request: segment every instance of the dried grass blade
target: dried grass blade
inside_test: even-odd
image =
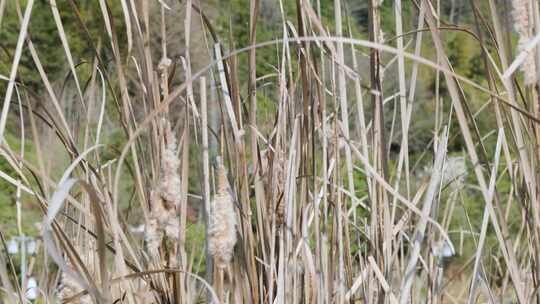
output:
[[[480,236],[475,256],[475,260],[474,265],[469,292],[468,303],[471,304],[474,302],[475,292],[476,287],[478,278],[483,270],[481,265],[482,261],[483,250],[486,238],[489,221],[489,211],[490,205],[486,204],[484,211],[481,228]],[[501,152],[501,148],[504,140],[504,133],[503,129],[499,129],[498,139],[497,142],[495,156],[490,179],[488,191],[488,198],[490,201],[493,199],[497,177],[497,171]]]
[[[60,184],[50,200],[49,201],[49,206],[43,223],[42,234],[44,245],[47,252],[64,273],[74,280],[84,289],[88,290],[95,299],[104,300],[105,298],[92,283],[86,280],[77,272],[71,267],[68,264],[62,255],[54,240],[53,231],[53,224],[57,215],[63,206],[64,201],[68,196],[71,189],[78,180],[76,179],[67,179],[64,183]]]
[[[26,7],[19,34],[11,68],[8,85],[5,93],[4,98],[1,115],[0,116],[0,144],[2,144],[4,140],[4,134],[7,121],[7,117],[15,84],[15,81],[19,64],[22,54],[24,42],[26,38],[31,15],[34,1],[33,0],[29,0]]]
[[[422,210],[422,214],[419,222],[417,223],[414,241],[410,256],[405,272],[403,275],[403,281],[401,286],[400,303],[404,304],[408,303],[411,289],[416,271],[416,267],[420,252],[420,251],[432,205],[441,182],[442,177],[444,160],[445,160],[448,137],[447,129],[445,128],[440,140],[435,157],[432,174],[424,200],[424,204]]]
[[[50,5],[53,15],[53,17],[57,27],[59,36],[61,40],[70,68],[73,78],[75,82],[78,94],[80,101],[84,107],[84,100],[82,90],[80,85],[72,55],[64,28],[62,23],[61,18],[56,1],[57,0],[50,0]]]

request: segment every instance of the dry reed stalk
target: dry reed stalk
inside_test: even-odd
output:
[[[208,128],[209,130],[208,119],[206,85],[206,78],[201,76],[200,83],[201,126],[202,139],[203,171],[203,193],[204,203],[205,237],[206,244],[205,249],[205,258],[206,268],[205,279],[211,286],[213,283],[213,275],[214,277],[213,267],[214,263],[211,255],[209,251],[209,247],[208,228],[210,225],[209,217],[211,212],[210,189],[210,172],[209,149]],[[207,301],[211,302],[211,295],[207,294]]]
[[[57,291],[57,296],[59,300],[63,302],[80,293],[83,289],[77,281],[70,276],[63,272],[61,272],[59,284]],[[82,262],[85,264],[86,268],[90,271],[90,275],[95,276],[95,257],[94,255],[95,249],[87,248],[85,251],[77,250],[79,252],[85,252],[81,257]],[[93,303],[92,299],[90,295],[86,294],[78,299],[71,303],[88,304]]]
[[[382,79],[383,73],[380,50],[372,49],[370,53],[370,77],[371,89],[376,93],[371,96],[373,116],[372,138],[373,154],[373,164],[376,170],[386,182],[388,173],[386,142],[384,123],[384,112]],[[380,183],[373,183],[370,200],[372,201],[371,208],[370,238],[374,245],[372,253],[376,260],[378,267],[386,273],[388,263],[390,263],[390,248],[393,246],[384,246],[385,239],[391,242],[391,238],[388,238],[391,228],[389,221],[389,205],[386,191]],[[381,43],[381,38],[380,0],[369,0],[369,37],[372,42]],[[369,284],[377,285],[375,294],[369,294],[368,297],[382,301],[386,300],[386,296],[382,289],[381,285],[377,283],[375,276],[371,276]],[[371,286],[368,288],[375,288],[375,286]]]
[[[283,198],[285,183],[285,173],[286,160],[281,149],[277,148],[274,151],[266,150],[264,154],[265,158],[263,160],[262,168],[264,169],[263,173],[266,174],[269,181],[269,190],[266,195],[267,205],[271,210],[270,216],[275,215],[276,225],[279,227],[283,225],[285,221],[285,206]]]
[[[441,140],[438,146],[433,167],[434,169],[428,188],[424,198],[424,204],[422,208],[422,216],[416,228],[414,241],[408,263],[404,273],[401,288],[400,303],[403,304],[409,303],[410,292],[413,284],[415,275],[417,262],[420,256],[421,245],[424,237],[427,226],[427,219],[429,218],[437,192],[439,188],[443,173],[444,160],[446,155],[447,143],[447,130],[444,129]]]
[[[257,65],[256,58],[256,49],[254,48],[249,51],[249,60],[248,71],[249,77],[248,90],[250,103],[249,110],[249,122],[251,126],[250,143],[252,159],[252,165],[255,170],[253,177],[253,184],[255,192],[257,224],[259,225],[256,236],[263,247],[263,260],[267,260],[267,249],[265,248],[269,243],[265,241],[270,235],[270,228],[269,223],[264,221],[263,218],[267,217],[265,197],[265,191],[262,178],[264,164],[260,160],[260,155],[258,147],[257,134],[259,131],[257,125],[257,102],[256,89],[257,91],[256,70]],[[250,32],[249,41],[252,46],[256,44],[257,23],[259,12],[259,0],[250,0]]]
[[[62,271],[58,286],[56,290],[56,298],[61,301],[61,303],[84,304],[90,304],[95,303],[90,295],[84,292],[85,291],[75,279],[63,272]],[[87,246],[75,245],[74,248],[78,255],[78,259],[80,259],[84,266],[88,271],[89,279],[99,281],[98,269],[99,267],[99,261],[98,254],[95,242],[90,239]],[[131,282],[134,284],[134,293],[137,299],[143,302],[140,303],[150,303],[155,299],[149,285],[143,280],[137,279]],[[122,298],[124,292],[121,289],[119,284],[114,284],[109,292],[114,300]],[[73,265],[70,261],[68,258],[68,265],[73,266]]]
[[[378,11],[382,0],[370,0],[371,40],[381,45],[365,45],[365,41],[355,40],[351,29],[351,39],[328,37],[322,28],[320,1],[311,1],[318,8],[319,19],[310,8],[310,1],[297,0],[297,23],[288,21],[288,15],[283,13],[284,0],[281,2],[284,38],[317,36],[340,45],[337,53],[330,43],[321,49],[322,44],[304,41],[296,54],[290,52],[294,43],[290,40],[283,43],[283,51],[278,60],[283,60],[279,70],[279,109],[276,112],[274,130],[268,130],[265,120],[257,114],[257,96],[263,80],[271,84],[267,74],[257,78],[258,55],[265,52],[245,49],[249,53],[249,83],[246,96],[249,98],[249,124],[246,123],[239,96],[242,90],[238,70],[243,58],[237,54],[219,56],[221,88],[225,99],[224,115],[230,118],[233,134],[226,127],[227,137],[233,135],[235,145],[229,145],[229,152],[235,155],[230,163],[238,184],[239,204],[244,215],[238,229],[242,236],[241,258],[231,260],[236,239],[234,200],[222,163],[218,169],[218,191],[210,203],[208,134],[203,135],[205,204],[213,221],[206,227],[215,231],[206,236],[208,257],[199,251],[185,251],[183,248],[195,247],[200,244],[184,242],[184,219],[178,219],[179,204],[186,211],[189,167],[192,166],[189,143],[197,133],[188,131],[191,126],[190,114],[186,116],[182,164],[184,168],[179,176],[178,149],[169,126],[156,122],[151,127],[151,152],[143,151],[137,146],[146,144],[146,137],[137,138],[150,124],[144,121],[154,121],[172,100],[178,100],[185,90],[187,92],[185,106],[194,108],[192,81],[205,71],[192,73],[189,54],[196,55],[188,37],[195,32],[191,26],[191,1],[186,2],[185,36],[187,56],[184,65],[187,82],[177,87],[176,74],[167,59],[155,70],[151,37],[151,1],[135,6],[132,1],[121,1],[128,32],[128,50],[133,42],[139,51],[123,59],[105,0],[99,1],[108,35],[111,39],[115,68],[107,69],[103,77],[120,89],[114,97],[122,121],[112,127],[122,125],[129,140],[120,158],[111,203],[106,197],[102,198],[115,207],[102,212],[109,217],[100,236],[114,239],[109,246],[115,250],[115,269],[118,271],[128,260],[139,268],[132,271],[144,273],[150,269],[138,266],[137,254],[125,249],[131,247],[129,238],[125,238],[116,208],[123,208],[123,191],[118,191],[118,181],[127,179],[121,165],[130,148],[135,169],[129,182],[137,191],[135,200],[139,201],[147,221],[145,233],[147,254],[169,267],[176,262],[169,240],[179,245],[178,267],[191,271],[193,262],[200,255],[199,264],[211,275],[210,246],[213,249],[212,256],[221,255],[216,273],[219,276],[214,285],[223,301],[225,290],[231,291],[231,303],[258,302],[257,296],[264,297],[263,303],[391,302],[396,300],[392,292],[407,301],[410,293],[413,304],[426,298],[437,304],[437,289],[427,288],[427,295],[422,284],[430,280],[434,254],[422,249],[437,239],[437,234],[450,233],[454,203],[448,204],[444,213],[442,231],[431,231],[431,224],[438,224],[439,218],[427,209],[437,210],[437,201],[424,205],[425,213],[417,212],[416,206],[427,185],[411,198],[416,182],[409,182],[408,161],[410,136],[407,131],[416,124],[412,102],[418,96],[420,102],[423,94],[415,94],[419,63],[429,63],[421,57],[425,13],[437,51],[438,63],[444,73],[444,80],[434,73],[436,85],[435,133],[445,124],[446,107],[442,105],[449,92],[453,106],[451,119],[458,119],[459,129],[453,128],[451,137],[463,138],[468,152],[467,162],[474,164],[473,170],[486,202],[479,245],[476,248],[475,274],[489,270],[481,265],[492,258],[481,251],[488,235],[488,224],[493,226],[498,242],[493,255],[502,255],[504,262],[500,266],[503,278],[501,293],[491,280],[477,286],[484,294],[497,293],[503,301],[510,282],[516,286],[517,300],[528,303],[535,287],[532,285],[531,264],[538,269],[538,238],[533,231],[538,227],[538,206],[534,204],[537,190],[534,161],[529,162],[532,145],[526,140],[535,126],[529,124],[527,110],[504,112],[508,104],[519,110],[517,88],[513,82],[504,83],[506,92],[499,89],[497,73],[485,72],[489,79],[489,90],[455,74],[446,59],[444,38],[437,33],[445,14],[440,1],[420,1],[415,56],[407,52],[404,40],[409,38],[408,20],[400,19],[409,15],[403,13],[401,0],[394,1],[397,48],[391,48],[394,38],[387,41],[383,37],[382,26],[386,22]],[[469,119],[467,106],[469,92],[464,90],[456,79],[492,95],[491,100],[497,109],[497,128],[509,130],[507,136],[513,136],[513,140],[500,141],[508,167],[498,176],[492,175],[490,183],[486,183],[485,172],[498,168],[491,158],[482,156],[483,138],[475,142],[475,134],[486,129],[476,130],[475,116]],[[172,283],[165,280],[152,285],[124,289],[127,303],[152,302],[151,298],[139,299],[151,290],[156,294],[155,302],[196,302],[197,288],[183,273]],[[71,125],[85,123],[81,121],[69,122],[69,126],[29,37],[24,38],[22,29],[11,70],[16,70],[23,47],[28,47],[52,102],[47,108],[56,107],[57,125],[50,128],[67,142],[65,151],[77,157],[73,142],[79,142],[78,132],[72,132]],[[505,48],[506,33],[503,35],[493,12],[493,27],[497,43],[482,40],[481,34],[486,32],[481,25],[476,32],[482,47],[485,47],[486,69],[507,70]],[[360,76],[354,73],[361,70],[363,62],[357,62],[355,53],[361,50],[355,46],[362,45],[373,50],[371,68],[374,115],[365,116]],[[387,151],[384,145],[392,140],[392,132],[385,136],[384,112],[401,110],[403,138],[397,167],[393,161],[386,168]],[[535,31],[531,28],[536,2],[529,0],[508,2],[514,5],[515,26],[520,36],[518,50],[523,50]],[[379,53],[384,51],[397,55],[397,75],[388,72],[385,80],[399,79],[399,108],[391,103],[383,107],[382,97],[384,67],[391,71],[389,64],[383,67]],[[411,228],[425,232],[424,241],[413,240],[414,259],[425,267],[419,277],[412,277],[413,286],[396,291],[396,284],[405,279],[400,275],[407,272],[404,248],[412,236]],[[470,188],[460,174],[466,168],[461,161],[453,166],[450,157],[442,171],[443,185],[450,183],[450,188],[442,187],[442,191],[452,191],[452,199],[471,194],[459,190],[462,186]],[[499,195],[503,201],[522,200],[522,206],[507,204],[506,221],[516,209],[528,219],[522,221],[518,241],[513,243],[513,231],[500,219]],[[359,137],[348,136],[349,84],[352,77],[356,93]],[[256,24],[259,17],[264,18],[264,8],[259,15],[258,6],[267,7],[270,1],[251,1],[249,46],[256,45]],[[47,188],[57,186],[49,181],[49,172],[40,161],[41,170],[33,170],[27,161],[10,161],[21,169],[28,169],[37,175],[47,198]],[[63,37],[62,45],[67,56],[66,68],[73,71],[75,64],[56,7],[58,33]],[[526,84],[534,83],[535,73],[530,54],[523,66]],[[363,198],[357,204],[354,194],[365,195],[372,206],[370,216],[357,211],[366,205]],[[340,1],[335,1],[336,31],[342,37]],[[112,177],[97,169],[96,180],[103,180],[106,188],[113,184]],[[149,198],[142,186],[150,182],[145,179],[159,175]],[[140,96],[132,96],[137,88],[144,88],[144,92],[134,93],[143,96],[144,113],[133,106]],[[408,90],[406,88],[406,58],[414,61]],[[512,187],[510,194],[495,189],[495,182],[510,182]],[[343,44],[351,42],[353,71],[348,67],[349,53],[344,53]],[[366,179],[367,189],[350,184],[353,170],[355,180]],[[84,152],[92,134],[92,125],[86,125]],[[88,162],[112,171],[111,163],[102,164],[97,153],[95,162]],[[161,0],[162,35],[165,36],[164,20],[168,14]],[[167,48],[173,39],[162,39],[163,58],[167,58]],[[126,78],[135,63],[140,79]],[[252,165],[255,173],[253,180],[247,180],[247,163]],[[224,284],[225,271],[231,272],[231,286]],[[94,178],[87,168],[86,160],[81,167],[88,178]],[[397,205],[398,201],[406,204],[405,215],[399,219],[402,210]],[[103,66],[98,57],[92,79]],[[400,182],[402,173],[406,183],[407,195],[402,194],[403,183]],[[22,90],[24,88],[11,81],[11,90]],[[7,110],[3,110],[0,125],[6,123]],[[261,143],[269,144],[265,153],[259,153]],[[21,28],[28,27],[28,18],[21,18]],[[438,89],[445,79],[448,93]],[[292,123],[296,118],[298,122],[291,140]],[[326,77],[331,74],[335,77],[330,88]],[[217,246],[217,239],[226,235],[224,244]],[[104,101],[111,97],[104,85]],[[495,11],[495,1],[489,0],[490,10]],[[231,222],[216,220],[218,213]],[[249,196],[249,189],[255,189],[255,200]],[[66,282],[64,292],[70,293],[70,283]],[[347,150],[354,151],[354,158],[347,157]],[[352,242],[362,246],[355,253]],[[470,297],[476,296],[474,287],[469,289]],[[205,130],[213,118],[201,124]],[[30,184],[18,185],[22,189],[32,188]],[[0,274],[3,279],[7,272],[0,267]],[[328,133],[327,122],[335,127]],[[334,73],[325,73],[331,64]],[[334,102],[326,104],[325,99],[332,97]],[[413,209],[419,220],[409,215]],[[128,271],[116,274],[115,277],[127,275]],[[1,147],[0,152],[9,151],[9,147]],[[165,141],[165,149],[160,149],[161,141]],[[256,213],[251,214],[251,207],[256,206]],[[127,278],[124,286],[133,285]],[[408,8],[408,2],[403,1],[403,8]],[[143,162],[151,158],[151,166]],[[137,23],[144,18],[144,27]],[[315,149],[322,145],[322,154]],[[353,160],[362,160],[359,167]],[[84,213],[77,220],[84,222]],[[320,86],[318,94],[312,88]],[[474,239],[474,227],[469,228]],[[69,200],[77,205],[76,197]],[[7,1],[0,0],[1,8]],[[446,195],[448,192],[428,195]],[[318,142],[315,133],[321,134]],[[82,304],[89,296],[81,298]],[[122,249],[131,256],[124,256]],[[9,92],[4,97],[18,92]]]
[[[69,266],[76,268],[79,273],[86,273],[88,280],[93,280],[99,286],[100,278],[99,270],[100,264],[98,254],[97,245],[95,241],[88,239],[84,243],[82,242],[74,245],[75,254],[77,255],[76,259],[80,260],[84,266],[85,270],[80,269],[80,265],[76,265],[71,262],[71,259],[66,259]],[[85,290],[77,280],[64,272],[61,272],[58,286],[56,290],[56,296],[62,303],[66,302],[80,304],[95,303],[90,294],[86,293],[87,294],[81,293]],[[109,291],[113,298],[117,298],[121,296],[121,292],[117,286]]]
[[[517,48],[518,53],[525,51],[527,45],[531,39],[531,19],[529,13],[531,9],[530,0],[512,0],[512,16],[514,24],[514,28],[518,34],[519,38]],[[525,85],[530,85],[535,83],[537,78],[536,73],[535,61],[534,56],[534,52],[530,52],[527,56],[524,63],[519,67],[524,74],[524,79]]]
[[[454,106],[460,128],[471,162],[474,163],[479,163],[479,156],[476,150],[470,128],[467,122],[466,114],[460,98],[459,88],[459,84],[455,78],[447,71],[451,70],[450,64],[446,61],[448,57],[442,45],[441,38],[438,31],[433,14],[429,9],[425,9],[425,15],[427,24],[430,29],[433,40],[437,51],[443,58],[441,62],[445,70],[443,74],[448,85],[450,97]],[[500,221],[495,209],[488,197],[487,183],[484,174],[479,166],[475,166],[474,171],[483,195],[485,203],[487,204],[490,215],[497,238],[501,247],[501,252],[503,255],[508,268],[510,277],[514,286],[519,302],[525,303],[521,280],[519,276],[518,268],[514,251],[508,249],[511,248],[511,241],[508,236],[507,226],[504,221]],[[515,137],[517,146],[523,146],[523,140],[521,131],[522,126],[516,111],[511,111],[513,124],[515,128]],[[519,149],[520,159],[525,179],[530,179],[528,161],[528,156],[523,149]],[[506,69],[507,64],[505,56],[501,56],[501,61]],[[515,103],[513,93],[510,89],[511,102]],[[429,2],[424,0],[425,7],[429,7]],[[496,30],[497,36],[500,34],[500,30]],[[512,88],[508,85],[507,88]],[[500,41],[503,40],[496,38]]]
[[[27,31],[29,24],[31,14],[34,1],[29,1],[26,7],[24,17],[18,39],[16,48],[15,53],[11,67],[9,82],[4,95],[4,99],[2,109],[0,116],[0,143],[4,142],[4,134],[6,126],[9,109],[11,102],[10,103],[15,86],[15,80],[20,59],[21,59],[24,42],[27,35]]]

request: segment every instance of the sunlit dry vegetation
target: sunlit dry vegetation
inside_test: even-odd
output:
[[[71,0],[0,0],[0,94],[3,100],[0,117],[0,303],[534,303],[540,303],[540,83],[537,75],[540,65],[540,2],[532,0],[391,0],[184,0],[75,1]]]

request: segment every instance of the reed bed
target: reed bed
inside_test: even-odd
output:
[[[272,7],[282,30],[274,40],[262,41],[256,38],[268,0],[249,0],[248,45],[239,45],[220,35],[204,4],[197,1],[121,1],[121,15],[112,15],[109,1],[99,0],[99,29],[105,38],[93,41],[90,26],[80,13],[78,1],[67,1],[80,35],[85,35],[94,58],[79,63],[72,53],[69,36],[55,0],[49,2],[67,73],[65,80],[51,79],[40,58],[39,45],[28,31],[37,0],[13,1],[5,11],[6,1],[0,1],[0,15],[17,14],[20,22],[9,74],[1,75],[3,102],[0,118],[0,154],[12,170],[0,173],[1,179],[18,190],[17,204],[29,204],[40,211],[40,248],[23,278],[7,250],[5,233],[0,258],[1,303],[27,303],[28,276],[38,277],[39,303],[540,303],[540,178],[540,105],[537,72],[540,17],[538,1],[512,0],[504,11],[499,0],[467,1],[474,15],[474,29],[445,24],[437,1],[393,1],[394,35],[382,32],[380,0],[369,0],[366,33],[355,37],[344,1],[333,0],[334,15],[322,17],[319,1],[296,1],[292,18],[281,1]],[[472,37],[481,52],[479,67],[485,78],[481,82],[457,72],[447,54],[446,32],[457,32]],[[34,94],[17,75],[22,55],[29,56],[39,76],[42,95]],[[430,75],[437,85],[430,89],[430,116],[421,118],[418,110],[427,94],[419,94],[419,72]],[[276,63],[269,74],[258,73],[261,51],[272,48]],[[412,152],[418,121],[427,121],[427,146]],[[29,142],[36,157],[29,158],[25,142]],[[402,4],[413,10],[405,15]]]

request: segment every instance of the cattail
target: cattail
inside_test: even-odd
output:
[[[517,48],[518,53],[524,51],[531,38],[530,29],[530,20],[529,16],[530,6],[529,0],[513,0],[512,3],[513,8],[512,15],[515,29],[519,36]],[[530,52],[527,56],[520,68],[524,75],[525,85],[529,85],[536,82],[536,70],[533,52]]]
[[[150,217],[145,227],[144,235],[146,250],[149,256],[156,256],[163,238],[163,234],[160,230],[159,219],[164,216],[167,216],[163,209],[161,205],[161,199],[157,198],[157,194],[153,191],[151,194],[151,200],[152,209],[150,213]]]
[[[177,146],[175,137],[169,122],[164,122],[164,137],[166,144],[161,160],[161,175],[156,189],[151,192],[150,200],[151,210],[148,222],[145,226],[145,232],[144,236],[147,253],[151,256],[156,256],[158,252],[164,237],[177,241],[180,230],[180,224],[177,212],[177,208],[180,203],[181,195],[180,191],[181,187],[180,177],[178,173],[179,163],[177,156]]]
[[[170,123],[166,122],[165,137],[167,142],[166,147],[163,152],[161,163],[162,176],[160,180],[159,189],[160,194],[164,201],[168,209],[175,208],[179,205],[181,196],[180,190],[181,188],[181,184],[180,177],[178,173],[180,162],[177,156],[177,146],[176,139],[171,129]]]
[[[208,234],[209,240],[209,253],[214,257],[215,265],[222,270],[228,266],[232,259],[234,247],[237,240],[236,235],[236,217],[234,209],[234,200],[230,186],[227,177],[227,173],[225,168],[221,163],[219,156],[216,160],[217,164],[216,170],[217,180],[216,194],[215,194],[211,204],[212,208],[210,219]]]
[[[151,201],[152,209],[150,213],[149,219],[146,225],[144,234],[146,250],[149,256],[156,256],[159,252],[160,247],[164,237],[166,237],[171,240],[176,241],[179,235],[180,229],[179,217],[178,216],[175,208],[166,208],[167,202],[157,193],[153,191],[151,195]]]

